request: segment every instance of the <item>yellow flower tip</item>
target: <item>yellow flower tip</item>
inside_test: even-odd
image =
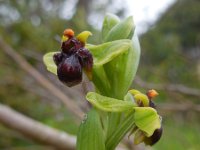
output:
[[[89,31],[85,31],[81,32],[79,35],[78,34],[76,38],[82,43],[85,44],[89,36],[90,36],[93,34]]]
[[[61,41],[62,42],[64,42],[68,40],[69,38],[67,36],[63,35]]]
[[[159,95],[157,91],[153,89],[152,89],[148,91],[147,94],[148,98],[151,99],[157,96],[158,95]]]
[[[74,31],[71,29],[65,29],[63,33],[64,36],[69,37],[69,38],[74,36]]]
[[[137,90],[133,89],[129,90],[129,92],[130,93],[134,96],[137,94],[140,94],[141,92]]]

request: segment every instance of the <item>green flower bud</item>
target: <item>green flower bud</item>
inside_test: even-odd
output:
[[[139,61],[140,55],[140,48],[137,36],[134,32],[134,26],[132,17],[129,17],[123,21],[119,21],[115,16],[111,15],[106,16],[103,24],[102,35],[103,33],[103,42],[108,42],[100,45],[90,45],[86,46],[92,54],[94,59],[93,78],[93,82],[98,91],[102,94],[108,96],[123,99],[129,88],[133,80],[136,73]]]

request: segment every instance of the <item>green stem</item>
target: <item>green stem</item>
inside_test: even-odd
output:
[[[119,126],[121,117],[121,113],[109,113],[108,116],[108,128],[106,136],[106,139],[108,139],[115,131],[118,127]]]
[[[108,112],[98,111],[98,112],[100,116],[102,126],[104,133],[104,134],[105,139],[108,131]]]
[[[124,119],[115,131],[107,138],[106,143],[106,150],[114,150],[115,148],[126,134],[129,130],[130,132],[131,127],[132,129],[134,125],[134,117],[133,113],[135,112],[131,111]]]

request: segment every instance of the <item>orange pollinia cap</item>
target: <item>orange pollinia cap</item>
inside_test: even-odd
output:
[[[74,31],[71,29],[65,29],[63,33],[63,35],[69,37],[73,37],[74,35]]]
[[[148,98],[150,98],[150,99],[155,97],[159,94],[158,93],[156,90],[152,89],[148,91],[147,94]]]

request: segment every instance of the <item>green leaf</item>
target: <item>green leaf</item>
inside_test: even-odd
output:
[[[106,42],[117,40],[124,39],[132,39],[132,35],[133,37],[135,27],[133,21],[133,17],[131,16],[129,17],[123,21],[122,21],[114,26],[108,33],[106,37],[105,37],[103,41]]]
[[[124,101],[108,97],[104,96],[101,95],[94,92],[90,92],[86,95],[86,99],[94,106],[99,109],[103,111],[112,112],[121,112],[128,111],[132,109],[134,109],[132,108],[136,106],[132,103],[134,102],[127,101]]]
[[[82,122],[79,128],[78,134],[77,137],[77,150],[105,150],[105,141],[104,134],[101,124],[100,118],[96,110],[94,109],[92,109],[87,115],[87,117]]]
[[[147,137],[149,137],[153,134],[155,130],[161,128],[161,120],[159,115],[158,115],[156,110],[150,107],[135,107],[134,110],[135,110],[134,114],[134,118],[136,126],[145,133]]]
[[[54,64],[53,55],[59,52],[48,52],[50,53],[46,53],[43,57],[43,61],[47,68],[47,70],[56,75],[57,75],[57,67],[55,63]]]
[[[109,32],[114,26],[120,22],[120,19],[116,16],[112,14],[107,14],[104,19],[103,23],[102,32],[102,36],[103,40],[104,40],[106,36],[107,36]]]

